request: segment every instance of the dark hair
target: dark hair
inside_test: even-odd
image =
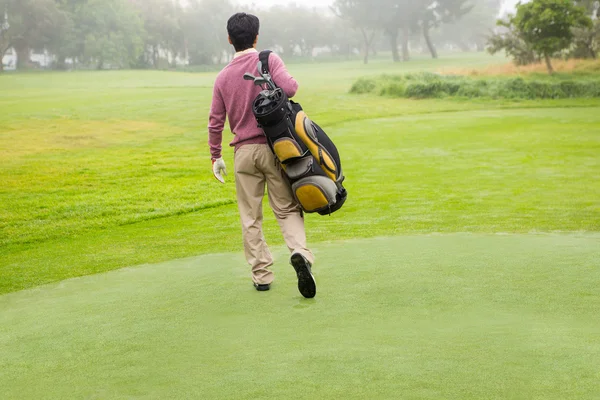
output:
[[[253,15],[245,13],[237,13],[230,18],[227,25],[228,33],[234,47],[237,52],[246,50],[252,48],[259,33],[260,25],[259,19]]]

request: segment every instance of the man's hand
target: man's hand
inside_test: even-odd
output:
[[[213,173],[216,179],[220,181],[220,182],[224,184],[225,182],[223,175],[227,176],[226,167],[226,165],[222,157],[218,159],[212,161],[213,165]]]

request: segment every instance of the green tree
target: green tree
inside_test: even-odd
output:
[[[223,1],[217,0],[191,0],[183,17],[182,25],[184,38],[186,44],[186,48],[190,63],[193,65],[208,65],[218,63],[223,63],[227,56],[232,54],[232,49],[228,42],[226,26],[229,17],[233,14],[234,10],[233,6],[227,0]]]
[[[327,45],[331,27],[331,17],[327,17],[323,15],[317,9],[299,8],[297,12],[295,28],[300,38],[299,43],[300,50],[303,57],[312,57],[315,48]]]
[[[538,54],[543,57],[550,74],[554,72],[551,61],[553,55],[569,47],[573,43],[574,37],[573,28],[580,28],[591,27],[592,22],[585,9],[574,4],[573,0],[534,0],[526,4],[518,3],[516,16],[511,18],[515,28],[524,41]]]
[[[83,39],[77,35],[77,18],[79,11],[88,0],[56,0],[57,7],[60,11],[61,15],[60,19],[54,27],[51,39],[46,47],[55,57],[55,62],[54,67],[58,69],[67,69],[66,59],[70,58],[74,60],[82,56],[84,45]]]
[[[597,0],[575,0],[574,3],[578,6],[585,8],[587,11],[588,15],[592,16],[596,10],[596,6]]]
[[[576,2],[576,4],[585,8],[588,14],[593,20],[593,24],[591,27],[575,28],[574,32],[575,40],[574,38],[575,45],[571,55],[576,58],[592,58],[596,59],[597,55],[600,50],[600,3],[595,0],[581,0]]]
[[[400,62],[400,58],[398,38],[402,31],[402,60],[408,61],[410,57],[408,42],[411,34],[416,28],[418,24],[416,17],[423,0],[415,2],[414,0],[336,0],[331,8],[335,14],[352,24],[355,28],[361,32],[363,40],[364,63],[368,62],[368,55],[378,31],[383,31],[389,40],[394,62]]]
[[[82,41],[82,58],[89,64],[94,64],[98,70],[106,67],[115,68],[128,68],[135,64],[143,50],[143,36],[144,32],[141,20],[131,5],[124,0],[88,0],[78,11],[76,17],[76,34]]]
[[[472,5],[466,0],[378,0],[383,2],[382,16],[390,16],[382,20],[386,34],[390,37],[394,61],[400,60],[397,51],[397,34],[402,31],[402,61],[410,60],[409,42],[411,35],[418,34],[422,35],[433,58],[439,57],[431,36],[431,30],[445,23],[455,21],[471,11]]]
[[[496,22],[501,31],[493,35],[488,40],[488,45],[487,49],[491,54],[495,54],[499,52],[503,51],[510,57],[516,65],[528,65],[539,61],[539,58],[532,46],[521,35],[521,34],[514,25],[514,17],[509,15],[508,20],[500,20]]]
[[[360,31],[356,29],[356,26],[349,21],[334,17],[328,26],[329,30],[327,37],[327,47],[330,48],[332,55],[337,56],[343,56],[349,59],[353,56],[355,50],[358,49],[364,48],[364,44],[365,38]],[[370,32],[374,34],[374,38],[370,48],[370,55],[376,54],[376,46],[377,40],[380,36],[378,30]],[[365,54],[363,54],[363,63],[364,59]]]
[[[444,23],[434,32],[433,37],[434,42],[456,45],[463,51],[470,51],[473,47],[478,51],[484,51],[489,37],[493,32],[502,4],[502,0],[475,0],[470,3],[473,7],[469,12],[459,18],[454,18]]]
[[[33,49],[42,49],[51,41],[54,29],[59,23],[61,16],[54,0],[0,0],[0,13],[3,21],[5,10],[8,18],[8,29],[4,30],[0,33],[0,61],[10,48],[13,48],[17,54],[17,68],[26,68],[30,61],[30,51]],[[2,67],[0,64],[0,71]]]
[[[137,10],[143,22],[144,28],[144,64],[153,66],[154,68],[159,69],[161,62],[161,53],[168,53],[169,58],[174,59],[183,53],[184,45],[181,14],[182,10],[178,3],[171,0],[130,0]]]
[[[590,28],[576,28],[573,30],[574,36],[574,48],[570,55],[576,58],[591,58],[596,59],[600,50],[600,21],[596,20]]]
[[[267,47],[275,49],[279,48],[285,57],[291,57],[299,53],[305,56],[309,55],[317,42],[322,42],[320,35],[320,28],[317,28],[311,23],[310,10],[293,4],[285,6],[281,5],[273,6],[268,10],[259,12],[258,14],[261,21],[261,29],[259,39],[261,47]]]
[[[350,23],[361,34],[363,41],[363,60],[364,64],[368,64],[372,46],[377,32],[380,28],[382,19],[382,8],[375,6],[371,0],[336,0],[331,7],[332,11],[340,18]]]
[[[455,22],[473,10],[473,5],[466,0],[437,0],[424,5],[420,13],[420,22],[422,33],[428,48],[433,58],[438,58],[437,51],[431,37],[431,30],[439,26],[444,23]]]
[[[419,30],[419,25],[422,16],[426,9],[428,2],[424,0],[419,1],[409,0],[381,0],[381,15],[385,16],[382,20],[384,31],[389,38],[392,51],[393,59],[396,63],[400,61],[400,56],[398,52],[398,36],[401,31],[401,37],[402,59],[405,62],[410,61],[410,50],[409,43],[411,35]]]

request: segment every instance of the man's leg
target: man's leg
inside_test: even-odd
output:
[[[313,298],[316,294],[316,283],[311,268],[314,261],[314,255],[307,247],[305,228],[303,214],[300,206],[294,198],[289,182],[284,176],[280,166],[269,148],[265,145],[262,150],[259,165],[266,178],[270,205],[281,228],[286,243],[292,254],[290,261],[296,272],[298,280],[298,289],[305,298]]]
[[[243,237],[246,259],[252,267],[252,279],[256,285],[270,285],[274,279],[273,273],[268,269],[274,262],[262,232],[262,224],[263,220],[262,205],[265,189],[265,176],[256,166],[257,152],[261,146],[253,145],[246,145],[236,150],[235,159],[236,191],[242,226]]]
[[[298,253],[305,257],[308,262],[314,264],[314,255],[307,247],[307,243],[303,213],[301,208],[294,197],[291,188],[271,150],[265,145],[260,154],[260,166],[264,173],[267,183],[268,196],[270,205],[279,224],[285,241],[287,246],[292,253]]]

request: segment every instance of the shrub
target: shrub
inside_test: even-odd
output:
[[[364,94],[373,92],[377,86],[375,81],[371,79],[361,78],[359,80],[355,82],[350,91],[351,93],[360,94]]]
[[[433,74],[409,74],[395,76],[385,76],[375,79],[360,79],[352,86],[351,93],[376,93],[382,96],[422,99],[427,98],[454,97],[479,98],[483,97],[505,99],[553,99],[583,97],[600,97],[600,79],[580,78],[575,76],[567,78],[558,76],[552,79],[545,77],[524,78],[520,77],[485,77],[445,76]]]

